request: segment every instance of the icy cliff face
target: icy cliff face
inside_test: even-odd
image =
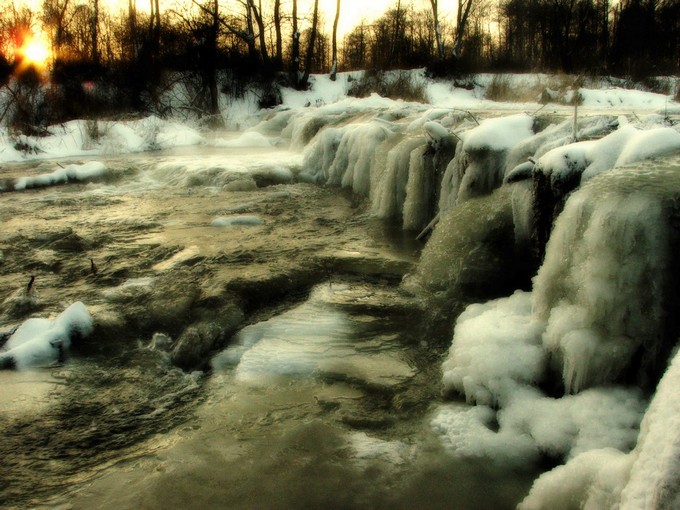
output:
[[[484,457],[500,463],[520,465],[546,455],[569,462],[540,477],[521,509],[558,508],[675,508],[680,497],[676,441],[678,403],[669,386],[677,383],[677,359],[660,382],[652,405],[648,408],[640,387],[654,387],[680,334],[675,317],[680,300],[678,289],[680,269],[672,256],[680,242],[676,227],[680,218],[680,158],[612,170],[591,179],[569,197],[547,245],[545,260],[533,282],[533,292],[518,292],[510,297],[470,306],[458,318],[449,355],[442,368],[444,392],[462,394],[473,407],[451,404],[442,406],[433,416],[432,426],[456,455]],[[421,266],[432,263],[426,249]],[[644,413],[639,439],[637,429]],[[431,242],[440,236],[436,230]]]
[[[680,132],[668,127],[660,127],[642,130],[627,124],[623,118],[619,128],[600,139],[567,144],[550,150],[538,158],[532,172],[533,186],[533,205],[531,213],[534,219],[532,235],[537,249],[541,254],[550,234],[553,224],[560,213],[569,194],[592,178],[613,168],[618,168],[636,162],[672,153],[680,149]]]
[[[505,173],[507,155],[510,150],[525,139],[532,135],[533,119],[529,115],[522,114],[485,120],[477,127],[468,131],[462,135],[463,141],[458,145],[456,156],[447,169],[444,179],[447,190],[445,204],[449,206],[457,204],[474,197],[487,195],[502,184]]]
[[[666,219],[669,214],[656,194],[616,193],[613,189],[619,181],[624,187],[626,179],[633,188],[641,176],[629,173],[602,179],[578,192],[568,201],[565,210],[558,219],[549,243],[544,263],[534,281],[534,306],[537,317],[547,322],[543,342],[562,376],[566,392],[575,393],[586,387],[618,380],[635,364],[646,372],[663,343],[664,302],[668,294],[665,288],[668,279],[669,231]]]
[[[300,179],[345,187],[358,194],[369,198],[372,211],[377,217],[400,220],[406,230],[420,230],[436,215],[442,177],[446,166],[454,153],[454,137],[446,126],[460,120],[454,116],[438,110],[426,112],[384,112],[373,116],[363,113],[353,118],[352,122],[345,122],[345,116],[319,131],[305,149],[305,157]],[[307,124],[317,122],[307,119]]]
[[[680,355],[676,355],[659,384],[655,395],[643,418],[636,447],[629,454],[613,449],[598,449],[589,451],[577,456],[564,465],[542,475],[534,484],[530,492],[519,507],[523,510],[558,509],[573,509],[598,510],[606,508],[618,508],[622,510],[655,509],[672,509],[680,507],[680,399],[677,389],[680,381]]]

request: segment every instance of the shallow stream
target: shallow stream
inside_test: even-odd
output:
[[[0,457],[0,505],[7,508],[421,508],[514,509],[537,474],[535,465],[519,471],[450,456],[430,427],[431,413],[440,400],[441,353],[423,333],[421,304],[398,287],[419,256],[419,245],[397,230],[371,219],[357,199],[338,189],[289,182],[289,169],[300,162],[298,155],[278,150],[197,150],[106,159],[107,173],[95,181],[0,194],[0,239],[1,331],[14,326],[25,316],[51,316],[76,299],[84,302],[98,323],[94,334],[74,350],[65,363],[24,372],[0,371]],[[191,326],[219,331],[201,363],[181,371],[162,344],[182,337]],[[34,274],[39,301],[28,312],[13,310],[6,300],[29,279]],[[53,171],[56,161],[8,166],[0,171],[3,180]],[[231,225],[213,220],[246,214],[259,220]]]

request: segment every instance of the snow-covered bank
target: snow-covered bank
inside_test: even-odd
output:
[[[190,100],[185,92],[169,89],[159,101],[177,115],[164,120],[154,116],[139,120],[78,120],[47,128],[47,136],[28,136],[12,132],[4,126],[0,127],[0,162],[127,153],[200,144],[228,147],[266,146],[268,140],[250,133],[242,139],[211,142],[199,120],[187,115],[183,104]],[[449,110],[486,111],[564,112],[569,110],[575,77],[537,74],[473,75],[468,78],[465,87],[456,87],[453,82],[427,78],[423,69],[385,73],[387,80],[406,75],[411,82],[418,83],[428,104],[422,106],[421,111],[432,106]],[[332,105],[334,111],[355,112],[378,108],[395,112],[417,108],[416,104],[374,96],[364,99],[350,98],[348,94],[354,81],[362,78],[363,72],[339,73],[336,81],[331,81],[327,75],[312,75],[310,90],[304,91],[281,89],[283,103],[273,111],[307,111],[309,116],[318,117],[317,113]],[[624,80],[607,79],[590,79],[579,90],[582,111],[634,113],[641,117],[653,112],[662,116],[680,113],[680,106],[673,100],[675,89],[668,95],[633,89]],[[220,99],[221,116],[227,130],[242,131],[257,125],[266,113],[257,106],[258,96],[256,91],[248,91],[241,99],[235,99],[222,95]],[[672,77],[667,80],[671,88],[677,86]],[[499,82],[507,93],[498,95]]]
[[[6,127],[0,127],[0,162],[15,162],[72,157],[85,157],[115,155],[195,145],[206,142],[204,137],[193,125],[164,120],[153,116],[138,120],[123,121],[105,120],[77,120],[49,127],[45,136],[14,135]]]

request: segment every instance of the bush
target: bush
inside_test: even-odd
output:
[[[404,71],[387,72],[375,70],[370,70],[365,72],[361,78],[357,79],[347,80],[350,84],[347,91],[348,96],[361,98],[367,97],[372,93],[376,93],[383,97],[394,99],[399,99],[424,103],[428,102],[426,95],[426,90],[424,81],[418,80],[412,72]]]

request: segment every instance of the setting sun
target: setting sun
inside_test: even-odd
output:
[[[41,69],[45,68],[50,54],[47,43],[36,37],[28,37],[18,51],[22,58],[22,62],[21,67],[25,68],[32,66]]]

